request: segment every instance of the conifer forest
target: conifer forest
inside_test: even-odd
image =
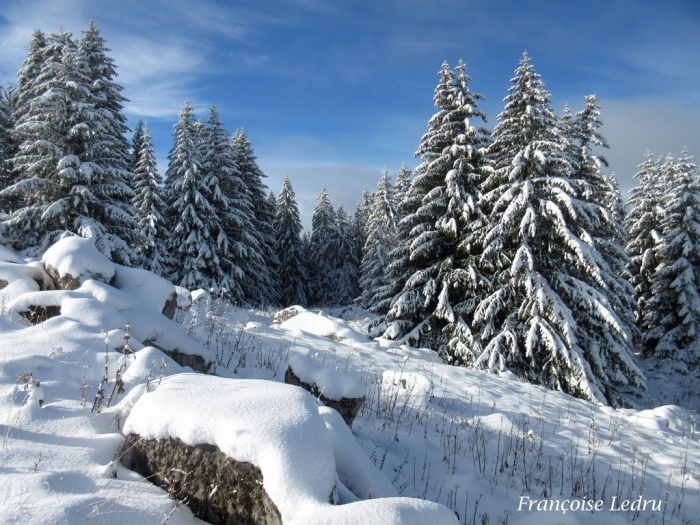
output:
[[[332,195],[320,187],[310,231],[303,231],[292,180],[285,178],[282,188],[268,188],[253,146],[240,122],[225,124],[213,104],[206,115],[196,115],[191,103],[185,100],[175,124],[166,169],[160,172],[146,121],[130,129],[123,111],[127,95],[117,81],[117,67],[99,30],[91,21],[82,34],[33,32],[21,70],[0,91],[0,242],[28,257],[39,257],[56,241],[70,234],[93,239],[100,252],[119,265],[147,269],[188,290],[204,289],[232,304],[256,310],[298,305],[316,309],[356,304],[373,315],[368,336],[431,349],[451,364],[515,377],[597,403],[621,408],[656,379],[676,383],[686,398],[668,400],[698,409],[697,385],[700,369],[700,172],[686,149],[677,158],[641,151],[635,187],[626,199],[605,160],[604,111],[592,94],[577,108],[556,109],[530,54],[514,57],[514,71],[501,113],[490,117],[494,129],[488,129],[464,62],[440,64],[433,98],[434,112],[422,137],[416,137],[417,167],[395,166],[395,176],[386,169],[375,187],[366,189],[354,210],[332,205]]]

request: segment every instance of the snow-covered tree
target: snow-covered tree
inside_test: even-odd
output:
[[[18,93],[14,138],[19,150],[12,161],[17,175],[13,184],[2,191],[5,196],[21,198],[23,202],[3,225],[4,236],[17,248],[44,247],[66,231],[94,238],[98,248],[109,257],[124,264],[134,264],[134,254],[127,241],[135,230],[130,200],[134,193],[118,176],[118,171],[104,152],[108,139],[112,114],[102,108],[98,91],[94,90],[84,53],[67,31],[52,34],[41,46],[37,32],[21,75],[23,88]],[[36,75],[30,78],[29,69]]]
[[[626,250],[631,261],[630,266],[631,282],[635,289],[637,323],[641,327],[642,319],[648,316],[647,304],[651,296],[652,276],[658,264],[655,248],[661,237],[660,221],[663,207],[661,200],[663,196],[662,187],[662,177],[661,160],[653,160],[653,154],[647,151],[644,160],[635,176],[638,182],[638,186],[632,189],[629,204],[630,208],[624,220],[624,227],[629,237]]]
[[[0,191],[10,186],[13,179],[11,159],[15,156],[15,143],[12,137],[12,131],[14,127],[14,118],[16,95],[15,90],[10,86],[0,87]],[[0,198],[0,213],[5,212],[9,212],[15,207],[13,203],[7,199]]]
[[[308,276],[308,299],[310,304],[325,306],[335,304],[336,291],[333,286],[335,262],[338,255],[336,213],[324,186],[319,194],[312,218],[312,224],[310,254],[311,265]]]
[[[675,368],[684,373],[697,368],[700,363],[700,182],[698,170],[685,149],[669,176],[662,219],[660,223],[661,235],[655,248],[658,265],[651,277],[651,291],[642,325],[645,332],[644,343],[644,355],[672,361]]]
[[[496,371],[507,369],[532,382],[598,402],[619,403],[618,388],[644,385],[644,378],[634,361],[631,350],[632,336],[610,300],[608,286],[612,281],[606,261],[596,246],[594,229],[600,223],[596,220],[604,211],[584,198],[590,178],[576,173],[579,166],[570,164],[569,143],[559,130],[550,105],[551,97],[525,52],[515,74],[503,111],[494,130],[491,150],[495,165],[493,174],[485,181],[483,201],[490,220],[484,239],[483,264],[493,270],[492,291],[476,308],[475,322],[481,341],[480,352],[471,356],[471,365]]]
[[[277,199],[277,212],[274,224],[276,235],[276,253],[280,263],[279,286],[281,305],[286,306],[297,304],[304,306],[307,302],[306,287],[305,283],[307,278],[304,262],[305,257],[303,241],[301,237],[302,227],[294,192],[288,176],[286,176]]]
[[[220,215],[227,205],[226,197],[221,191],[216,173],[204,173],[202,169],[201,146],[194,113],[188,99],[181,109],[179,120],[174,129],[174,145],[168,157],[169,162],[166,174],[166,198],[170,233],[168,266],[173,283],[191,290],[202,288],[208,290],[212,289],[215,293],[230,292],[234,298],[242,295],[238,280],[242,277],[242,273],[231,275],[226,270],[233,267],[228,260],[228,243]]]
[[[411,171],[404,162],[397,173],[394,185],[394,195],[397,207],[396,211],[397,215],[396,218],[397,222],[404,218],[398,215],[398,209],[400,204],[405,200],[409,193],[412,173]]]
[[[138,126],[140,143],[134,143],[137,160],[133,177],[134,190],[135,194],[133,201],[135,212],[134,218],[137,224],[139,235],[137,239],[136,251],[141,260],[144,268],[164,277],[167,275],[165,250],[167,245],[167,232],[163,214],[165,205],[162,194],[162,176],[158,173],[152,140],[146,125],[141,121]]]
[[[244,283],[247,300],[253,304],[262,305],[275,305],[279,303],[279,285],[277,269],[281,265],[276,252],[276,234],[273,224],[276,216],[274,207],[267,197],[268,188],[264,185],[263,180],[266,176],[258,166],[253,147],[243,130],[237,130],[231,140],[234,158],[239,174],[246,187],[246,191],[251,203],[253,214],[253,226],[249,233],[257,243],[263,264],[257,265],[255,270]]]
[[[477,108],[482,96],[471,92],[465,65],[460,61],[455,74],[445,62],[439,74],[440,80],[434,94],[434,102],[438,112],[429,120],[427,133],[422,137],[417,153],[422,162],[414,171],[414,177],[400,213],[406,213],[400,224],[401,251],[393,256],[392,266],[403,289],[393,299],[384,320],[386,324],[384,336],[434,348],[444,355],[449,337],[445,329],[457,321],[458,316],[473,308],[473,301],[465,300],[465,296],[476,292],[478,281],[470,268],[472,225],[477,217],[478,186],[486,169],[485,152],[487,137],[485,130],[472,124],[472,119],[486,119]],[[453,311],[460,304],[460,314]]]
[[[257,275],[265,270],[265,264],[257,238],[253,233],[255,220],[253,207],[248,190],[240,175],[233,151],[229,134],[220,120],[216,107],[212,106],[203,131],[204,137],[202,144],[202,170],[209,177],[215,177],[225,198],[226,205],[217,211],[225,232],[229,256],[223,269],[228,275],[236,276],[237,286],[231,290],[230,299],[238,303],[260,304]]]
[[[334,303],[340,305],[351,304],[359,292],[359,262],[356,257],[356,253],[353,236],[352,223],[341,201],[336,212],[336,239],[334,243],[336,247],[336,254],[333,273],[333,288],[335,292]]]
[[[378,308],[380,300],[380,291],[390,284],[387,268],[389,252],[395,248],[398,242],[396,226],[396,210],[397,206],[394,194],[394,189],[389,176],[388,170],[385,169],[374,194],[374,200],[369,216],[367,228],[367,238],[364,248],[364,253],[360,267],[360,287],[362,291],[358,301],[362,307],[384,315],[388,309],[388,305],[383,304]]]

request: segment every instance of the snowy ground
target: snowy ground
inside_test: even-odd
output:
[[[139,271],[114,267],[115,274],[103,284],[87,271],[93,267],[100,278],[111,271],[89,254],[74,258],[86,273],[78,290],[41,292],[36,281],[46,278],[40,263],[27,264],[5,249],[0,250],[0,280],[10,284],[0,291],[0,520],[4,523],[198,523],[185,506],[171,500],[167,493],[120,466],[116,456],[125,426],[138,426],[137,415],[151,395],[166,395],[173,381],[199,382],[155,347],[142,345],[147,339],[188,354],[201,354],[215,363],[211,371],[223,378],[253,380],[253,391],[258,380],[282,381],[288,362],[314,361],[303,368],[331,393],[357,393],[358,384],[365,384],[366,400],[349,433],[335,413],[320,409],[320,416],[328,430],[337,470],[348,474],[356,463],[366,465],[353,473],[372,479],[378,468],[390,482],[370,499],[336,507],[333,515],[320,506],[308,523],[364,523],[368,515],[385,523],[440,523],[435,510],[404,500],[376,498],[397,494],[437,502],[455,511],[461,524],[533,523],[546,524],[700,523],[700,438],[693,413],[671,405],[642,410],[618,410],[597,406],[506,377],[498,377],[441,364],[431,350],[392,346],[388,341],[371,342],[365,338],[366,312],[352,308],[317,313],[298,309],[294,316],[274,322],[273,313],[238,310],[205,296],[187,310],[180,310],[174,324],[160,314],[161,303],[173,289],[170,284]],[[60,314],[33,327],[19,314],[30,305],[60,306]],[[84,247],[79,243],[53,255],[62,261]],[[135,353],[128,358],[116,351],[126,343]],[[210,392],[199,396],[198,402],[217,403]],[[104,397],[93,411],[99,384],[104,388]],[[125,392],[120,393],[115,378],[123,379]],[[281,487],[293,494],[300,486]],[[252,396],[253,403],[269,403]]]

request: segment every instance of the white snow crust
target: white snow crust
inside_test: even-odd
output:
[[[322,420],[312,397],[297,387],[262,380],[235,380],[197,374],[180,374],[166,378],[154,392],[144,395],[134,406],[124,428],[125,433],[134,433],[148,439],[177,438],[190,445],[207,444],[215,445],[224,453],[237,460],[251,462],[262,470],[264,488],[279,510],[285,522],[305,513],[327,504],[334,486],[335,466],[332,446]]]
[[[366,384],[355,374],[341,370],[336,370],[315,362],[311,359],[299,354],[291,354],[289,360],[289,365],[300,380],[311,385],[315,384],[324,396],[330,399],[337,400],[344,398],[359,398],[364,396],[366,389]]]
[[[85,280],[100,275],[105,282],[110,282],[116,271],[116,265],[97,250],[93,239],[76,236],[66,236],[58,241],[46,251],[42,258],[42,262],[54,268],[61,277],[69,274],[74,278],[79,278],[81,283]]]

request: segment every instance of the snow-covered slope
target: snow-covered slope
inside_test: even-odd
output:
[[[331,506],[311,497],[309,505],[293,504],[305,498],[286,496],[287,520],[296,523],[451,523],[525,523],[550,524],[700,523],[700,446],[695,414],[674,405],[638,410],[612,410],[518,381],[441,364],[432,350],[393,346],[389,341],[368,341],[363,335],[364,313],[356,309],[320,314],[297,308],[299,314],[276,325],[271,314],[231,308],[205,295],[176,317],[177,325],[160,314],[160,298],[168,287],[154,276],[116,266],[110,284],[86,277],[75,291],[46,290],[49,279],[40,263],[27,263],[4,247],[0,252],[0,279],[9,283],[0,293],[0,520],[4,523],[197,523],[186,507],[169,499],[167,493],[120,466],[116,455],[126,427],[156,436],[171,427],[165,410],[162,421],[150,417],[176,385],[189,389],[193,421],[182,431],[216,434],[217,425],[227,418],[269,437],[267,417],[257,417],[256,404],[274,420],[275,389],[257,388],[260,380],[281,382],[289,359],[313,361],[305,370],[311,379],[347,376],[347,384],[364,384],[366,400],[350,431],[336,412],[320,407],[308,424],[327,433],[311,448],[320,451],[314,461],[335,464],[345,505]],[[197,375],[178,365],[157,348],[141,344],[155,338],[162,348],[203,355],[219,378]],[[299,453],[294,440],[238,442],[229,435],[221,447],[269,457],[265,445],[279,452],[286,446]],[[60,314],[32,327],[20,314],[33,304],[59,307]],[[313,415],[316,399],[298,390],[293,404]],[[286,477],[292,485],[278,487],[285,495],[305,492],[303,479]],[[271,461],[269,483],[286,468],[281,462]],[[240,382],[218,400],[207,391]],[[329,481],[321,477],[315,480],[319,494],[327,492]],[[247,405],[229,414],[217,403]],[[117,352],[127,343],[133,355]],[[94,253],[78,260],[85,267]],[[203,422],[196,421],[199,406]]]

